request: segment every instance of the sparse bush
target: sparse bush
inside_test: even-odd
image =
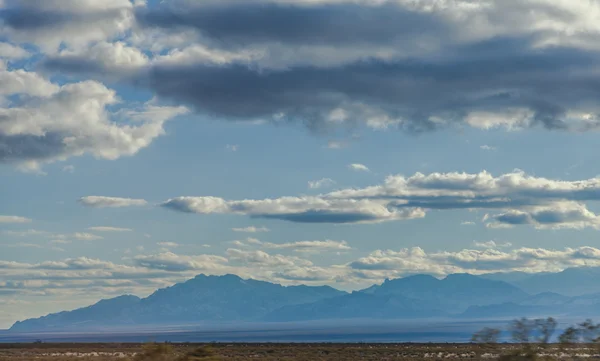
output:
[[[143,351],[135,356],[132,361],[215,361],[220,359],[215,353],[214,349],[210,346],[204,346],[183,354],[178,353],[170,344],[166,343],[163,344],[153,343],[145,345]]]
[[[137,354],[133,359],[133,361],[172,361],[174,358],[174,352],[173,347],[168,344],[164,344],[152,343],[144,346],[143,351]]]
[[[489,328],[487,327],[475,333],[472,337],[472,342],[487,344],[497,343],[501,332],[499,329]]]
[[[184,355],[177,359],[177,361],[214,361],[219,360],[219,357],[215,355],[214,349],[210,346],[206,346],[198,348]]]

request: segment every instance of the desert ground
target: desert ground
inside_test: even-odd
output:
[[[513,356],[520,352],[522,346],[511,344],[482,345],[478,344],[275,344],[259,343],[251,344],[245,343],[225,344],[193,344],[0,344],[0,361],[51,360],[55,361],[82,360],[107,361],[111,360],[154,361],[251,360],[288,360],[292,361],[339,360],[492,360],[501,358],[505,360],[517,359]],[[554,359],[571,360],[595,358],[600,357],[596,347],[585,345],[562,346],[549,344],[537,349],[537,358],[549,360]],[[524,357],[520,360],[530,359]]]

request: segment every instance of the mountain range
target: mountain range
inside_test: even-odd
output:
[[[176,325],[231,321],[284,322],[333,319],[415,319],[428,318],[489,319],[542,316],[577,316],[590,317],[600,314],[600,281],[592,282],[600,273],[600,269],[568,269],[562,272],[532,275],[519,273],[478,276],[467,274],[453,274],[441,279],[428,275],[417,275],[392,280],[357,291],[349,293],[326,286],[284,286],[268,282],[241,278],[235,275],[213,276],[200,275],[187,281],[157,291],[145,298],[127,295],[105,300],[84,308],[52,314],[15,323],[10,330],[15,332],[81,330],[130,326]]]

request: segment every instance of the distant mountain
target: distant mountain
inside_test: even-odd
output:
[[[441,310],[432,308],[418,300],[396,295],[377,296],[362,292],[354,292],[347,295],[321,300],[313,303],[285,306],[268,314],[263,320],[281,322],[310,320],[366,318],[373,319],[402,319],[425,318],[444,316],[449,315]]]
[[[473,305],[485,305],[506,302],[519,301],[528,297],[529,295],[517,287],[504,282],[491,280],[467,274],[452,274],[441,280],[427,275],[419,275],[388,281],[377,287],[368,289],[369,293],[376,296],[393,295],[402,296],[420,301],[432,309],[441,309],[448,313],[456,313],[461,312]]]
[[[111,299],[100,301],[94,305],[68,312],[68,311],[58,313],[38,318],[15,323],[10,330],[17,331],[42,330],[49,329],[60,329],[68,326],[82,328],[91,327],[104,324],[108,321],[113,325],[121,325],[132,324],[133,322],[129,317],[127,310],[133,309],[141,302],[139,297],[127,295]]]
[[[580,268],[570,268],[558,273],[542,274],[534,274],[529,277],[513,283],[517,286],[531,293],[553,292],[568,296],[579,296],[589,294],[600,293],[600,268],[582,267]]]
[[[358,292],[334,298],[321,300],[314,303],[283,307],[268,314],[265,320],[291,321],[325,319],[354,318],[395,318],[402,319],[440,317],[462,312],[466,310],[473,305],[491,305],[499,302],[516,301],[527,299],[529,295],[514,286],[504,282],[490,280],[466,274],[453,274],[441,280],[429,275],[418,275],[392,280],[386,280],[382,285],[375,285]]]
[[[580,318],[593,318],[600,315],[600,294],[596,294],[573,297],[569,297],[554,293],[541,293],[517,303],[511,302],[482,306],[470,306],[464,313],[455,316],[461,318],[494,318],[541,317],[550,317],[563,318],[567,317]]]
[[[391,280],[349,294],[330,287],[284,286],[267,282],[241,278],[235,275],[215,276],[200,275],[185,282],[158,290],[148,297],[123,296],[99,302],[91,306],[68,312],[63,312],[15,323],[11,332],[79,330],[89,329],[112,328],[123,326],[170,326],[225,321],[295,321],[368,318],[375,319],[406,319],[440,317],[499,319],[503,318],[549,316],[563,316],[592,317],[600,314],[600,293],[573,297],[564,295],[559,292],[549,292],[547,288],[558,288],[568,293],[576,293],[596,287],[591,280],[597,269],[574,269],[559,273],[533,276],[513,275],[513,284],[496,279],[466,274],[454,274],[441,279],[426,275],[417,275]],[[527,290],[543,288],[543,292],[531,295],[514,284],[525,284]],[[535,285],[531,279],[540,283]]]
[[[313,302],[326,298],[336,297],[347,293],[325,286],[320,287],[298,286],[287,287],[267,282],[252,280],[244,280],[236,275],[214,276],[199,275],[195,278],[158,291],[143,299],[131,296],[125,296],[103,301],[91,306],[73,311],[59,313],[15,323],[10,330],[21,331],[105,327],[127,325],[151,325],[180,324],[209,321],[255,320],[282,306]]]
[[[550,292],[561,294],[567,296],[579,296],[589,294],[600,293],[600,268],[596,267],[579,267],[577,268],[569,268],[557,273],[540,273],[532,274],[520,272],[498,273],[483,275],[482,277],[487,279],[500,280],[516,286],[531,294]]]

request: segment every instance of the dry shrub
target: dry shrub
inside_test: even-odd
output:
[[[215,361],[220,359],[215,354],[214,350],[209,346],[201,347],[182,355],[178,354],[172,346],[167,344],[158,344],[154,343],[145,345],[143,351],[135,356],[132,361]]]
[[[213,348],[209,346],[205,346],[199,348],[184,355],[179,358],[178,361],[214,361],[219,360],[219,357],[215,355]]]
[[[175,357],[173,347],[167,344],[160,344],[154,343],[145,345],[142,352],[138,353],[133,359],[133,361],[173,361]]]

